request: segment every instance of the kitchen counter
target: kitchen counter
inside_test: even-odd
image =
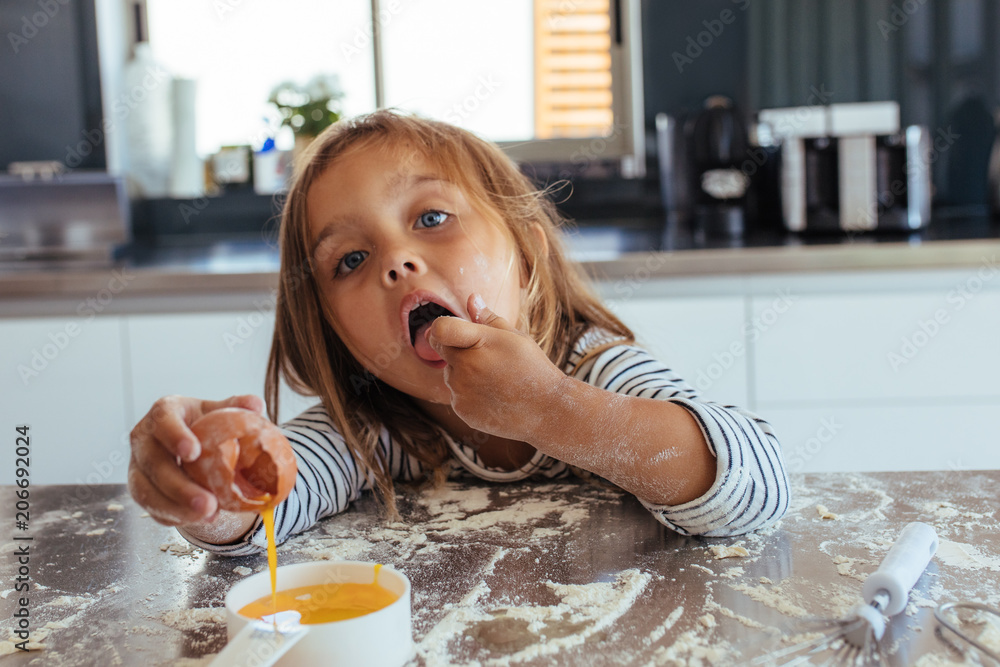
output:
[[[401,496],[402,523],[383,525],[378,519],[370,497],[279,547],[279,564],[337,558],[376,561],[405,572],[411,580],[416,655],[410,664],[621,665],[723,665],[738,655],[746,659],[776,645],[772,634],[807,615],[840,616],[859,600],[863,577],[874,570],[903,526],[916,519],[934,525],[942,546],[913,591],[907,610],[893,620],[883,641],[890,665],[980,664],[972,654],[962,654],[935,630],[934,605],[966,599],[1000,605],[1000,522],[995,511],[1000,472],[950,472],[806,475],[793,477],[793,507],[776,529],[730,540],[681,537],[660,525],[630,496],[613,489],[579,482],[494,485],[479,481],[452,481],[439,490]],[[131,501],[122,485],[32,487],[29,530],[13,532],[31,542],[7,541],[0,565],[1,589],[14,588],[16,544],[30,545],[30,617],[42,649],[2,659],[4,665],[200,665],[226,643],[222,602],[226,589],[251,571],[266,569],[266,557],[220,558],[191,547],[171,529],[156,524]],[[1,624],[6,638],[18,596],[5,589]],[[745,548],[744,554],[720,559],[712,547]],[[13,500],[4,513],[4,522],[14,530]]]
[[[797,272],[963,268],[976,268],[1000,253],[1000,226],[986,219],[970,221],[942,222],[915,234],[806,236],[774,231],[761,231],[740,240],[697,239],[689,235],[676,235],[664,240],[661,229],[644,224],[613,226],[581,226],[566,235],[568,252],[594,279],[619,280],[641,275],[645,278],[732,276]],[[258,237],[221,239],[177,236],[155,242],[138,242],[122,250],[115,261],[93,264],[19,262],[0,269],[0,301],[89,297],[118,284],[128,297],[239,292],[264,292],[276,289],[279,258],[275,242]]]

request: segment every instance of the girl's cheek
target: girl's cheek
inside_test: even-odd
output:
[[[486,283],[491,282],[492,277],[490,274],[490,264],[488,259],[482,254],[478,254],[473,257],[473,259],[481,279]]]

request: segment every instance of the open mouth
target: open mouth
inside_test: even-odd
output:
[[[450,310],[439,304],[433,302],[429,302],[420,305],[409,312],[409,321],[408,319],[410,337],[410,341],[413,346],[417,343],[418,337],[422,338],[433,321],[439,317],[446,316],[456,316]]]

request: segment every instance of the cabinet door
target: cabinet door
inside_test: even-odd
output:
[[[635,333],[639,342],[707,398],[717,402],[751,408],[747,388],[747,364],[748,352],[744,335],[744,297],[673,297],[606,299],[607,304]]]
[[[32,484],[125,483],[129,454],[128,436],[131,429],[125,407],[127,380],[123,372],[121,349],[122,320],[117,317],[92,318],[41,318],[0,320],[0,394],[2,398],[2,436],[7,458],[0,467],[3,484],[13,483],[15,426],[28,424],[30,437],[30,477]]]
[[[983,291],[967,298],[956,290],[935,292],[855,294],[807,294],[792,296],[786,311],[772,316],[768,327],[760,334],[756,347],[756,396],[760,404],[801,405],[806,401],[852,401],[860,404],[871,400],[941,398],[956,401],[973,397],[1000,399],[1000,293]],[[753,304],[755,318],[763,318],[771,301],[755,296]]]
[[[198,313],[132,316],[128,318],[129,347],[136,421],[143,416],[155,400],[163,396],[173,394],[216,400],[239,394],[254,394],[263,397],[265,371],[273,333],[274,317],[270,312],[250,311],[246,312]],[[281,397],[281,421],[286,420],[319,401],[313,397],[301,397],[285,389]]]
[[[927,470],[975,470],[1000,468],[1000,448],[996,431],[997,415],[1000,405],[906,405],[861,407],[833,404],[824,407],[767,409],[766,416],[778,435],[789,472],[837,472]]]

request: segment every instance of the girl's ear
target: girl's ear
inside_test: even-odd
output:
[[[540,224],[533,224],[529,233],[534,236],[535,246],[539,251],[537,256],[540,258],[548,258],[549,246],[547,237],[544,230]],[[521,280],[521,289],[526,288],[528,284],[528,266],[525,264]]]

